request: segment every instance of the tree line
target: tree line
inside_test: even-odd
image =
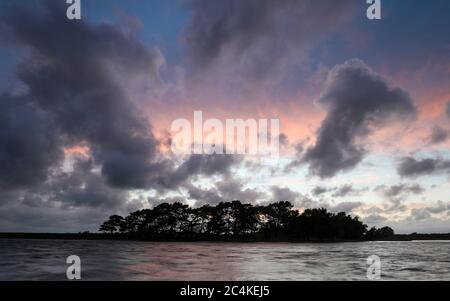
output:
[[[293,209],[293,205],[289,202],[282,202],[272,203],[265,206],[254,206],[250,204],[244,204],[238,201],[220,203],[216,206],[205,205],[198,208],[193,208],[178,202],[173,204],[163,203],[151,209],[145,209],[134,212],[125,217],[114,215],[102,224],[99,231],[111,236],[119,238],[132,238],[148,240],[239,240],[272,241],[323,241],[372,240],[393,237],[394,231],[388,227],[379,229],[373,228],[369,230],[367,226],[358,217],[349,215],[344,212],[332,213],[323,208],[317,209],[307,209],[301,213]]]

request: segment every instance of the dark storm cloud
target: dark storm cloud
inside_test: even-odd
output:
[[[417,160],[412,157],[403,157],[400,162],[397,169],[399,175],[406,177],[411,177],[420,175],[424,175],[433,173],[437,168],[439,161],[435,159],[429,159],[431,158]]]
[[[158,66],[161,54],[155,49],[146,47],[133,35],[126,34],[115,26],[103,24],[91,25],[81,21],[70,21],[65,18],[65,1],[40,1],[35,7],[19,2],[3,6],[0,15],[1,46],[25,50],[17,66],[17,76],[23,87],[19,93],[5,92],[0,94],[0,228],[4,231],[70,231],[97,230],[98,223],[114,213],[126,214],[156,200],[138,199],[126,189],[155,189],[159,191],[176,190],[186,186],[198,175],[210,176],[228,174],[232,165],[240,161],[236,156],[192,156],[178,166],[158,153],[158,141],[154,138],[149,122],[129,98],[125,88],[128,81],[139,75],[159,83]],[[66,171],[63,149],[78,144],[86,145],[90,151],[86,160],[76,159],[75,164]]]
[[[441,214],[450,212],[450,202],[448,202],[438,201],[436,206],[426,208],[427,211],[433,214]]]
[[[286,201],[291,203],[297,208],[312,208],[323,207],[324,205],[319,203],[312,199],[308,196],[285,187],[273,186],[271,188],[271,202],[275,202]]]
[[[264,194],[255,189],[248,188],[244,188],[245,184],[244,182],[236,179],[231,178],[227,178],[216,185],[221,194],[224,199],[229,201],[232,200],[240,200],[244,202],[253,202],[264,197]]]
[[[136,208],[135,202],[128,200],[129,195],[126,191],[109,187],[105,182],[101,174],[95,170],[90,160],[79,159],[74,165],[72,172],[59,170],[53,173],[49,180],[42,184],[33,186],[23,190],[10,190],[6,193],[0,194],[0,230],[5,231],[42,231],[47,232],[76,231],[97,231],[98,223],[114,213],[124,214],[129,212],[128,208]]]
[[[449,133],[449,131],[441,128],[442,127],[436,126],[432,128],[431,134],[429,140],[430,140],[430,144],[438,144],[443,142],[447,140]]]
[[[312,41],[317,39],[326,32],[335,28],[337,24],[352,12],[355,4],[353,0],[329,1],[268,0],[234,0],[222,1],[194,0],[188,2],[192,12],[192,16],[187,28],[185,36],[189,57],[194,67],[202,69],[222,60],[233,60],[233,68],[241,65],[247,74],[254,78],[270,75],[268,71],[283,65],[280,61],[290,55],[300,55],[300,50],[304,50]]]
[[[407,184],[402,183],[390,186],[382,185],[378,186],[373,190],[380,194],[388,201],[384,204],[384,208],[385,212],[394,211],[402,211],[406,210],[406,205],[405,207],[404,202],[412,195],[420,195],[424,193],[425,189],[421,186],[417,184]]]
[[[25,98],[6,95],[0,96],[1,109],[0,110],[0,189],[10,189],[33,186],[46,180],[48,172],[55,162],[60,161],[63,155],[59,147],[61,142],[57,131],[45,111],[37,110],[29,100]]]
[[[328,188],[321,186],[317,186],[311,191],[313,192],[311,192],[313,196],[319,196],[324,194],[329,191]]]
[[[341,212],[350,213],[354,210],[362,206],[364,204],[360,202],[342,202],[329,208],[331,212]]]
[[[26,148],[36,142],[34,150],[39,154],[48,152],[51,160],[37,159],[36,176],[41,178],[48,165],[59,159],[55,152],[63,146],[56,143],[57,137],[49,137],[44,141],[38,131],[36,138],[32,138],[35,130],[45,131],[47,136],[56,134],[48,127],[55,127],[66,140],[74,143],[85,142],[90,146],[96,163],[102,167],[102,173],[110,185],[126,188],[142,188],[147,186],[157,168],[153,162],[157,142],[153,137],[147,120],[140,115],[123,90],[118,77],[133,74],[143,73],[156,77],[156,54],[134,38],[125,34],[115,27],[108,25],[89,25],[83,22],[73,22],[66,19],[64,2],[45,1],[40,10],[32,11],[23,4],[12,4],[7,11],[3,11],[0,21],[1,27],[13,44],[29,50],[29,56],[19,65],[19,77],[27,88],[27,94],[22,96],[29,105],[28,113],[16,109],[8,122],[16,122],[22,131],[28,127],[29,135],[17,151],[8,158],[8,162],[16,162],[26,155]],[[29,122],[16,120],[26,117],[19,114],[28,114],[30,118]],[[6,147],[14,148],[14,141],[8,139]],[[33,169],[31,161],[30,167],[18,166],[23,171]],[[32,109],[45,112],[45,119]]]
[[[215,183],[214,187],[205,189],[199,187],[191,184],[187,184],[189,198],[195,200],[198,205],[209,204],[217,204],[221,202],[226,202],[238,200],[244,203],[251,203],[256,201],[265,197],[265,194],[257,190],[245,187],[244,181],[225,176],[221,181]]]
[[[39,156],[35,156],[34,161],[44,166],[35,168],[37,179],[42,179],[50,164],[61,159],[55,153],[65,145],[58,140],[53,128],[57,129],[64,138],[66,143],[85,143],[90,147],[95,164],[100,166],[102,174],[109,185],[124,189],[147,188],[170,189],[187,181],[191,176],[199,174],[208,175],[224,172],[236,161],[230,156],[192,156],[177,169],[170,161],[157,160],[157,144],[148,121],[131,101],[122,87],[124,78],[135,76],[139,74],[158,80],[158,68],[159,52],[144,45],[132,35],[128,35],[112,25],[90,25],[83,22],[75,22],[65,19],[65,6],[56,1],[45,1],[38,13],[29,10],[23,5],[13,5],[10,10],[2,15],[1,22],[3,30],[7,32],[11,43],[31,50],[30,55],[19,65],[19,77],[27,87],[28,93],[23,96],[32,108],[38,108],[46,114],[45,118],[28,118],[35,130],[41,130],[49,137],[48,146],[28,145],[51,159],[39,161]],[[11,157],[0,162],[14,162],[19,161]],[[38,144],[40,135],[28,142]],[[5,146],[14,147],[10,142]],[[22,172],[30,168],[20,168]],[[17,157],[22,152],[15,152]]]
[[[375,188],[375,190],[382,193],[384,197],[390,198],[394,198],[403,196],[407,196],[411,194],[413,194],[417,195],[422,194],[425,190],[424,188],[417,184],[412,184],[410,185],[402,183],[400,184],[389,186],[379,186]]]
[[[344,197],[358,195],[361,193],[361,190],[359,190],[355,189],[352,185],[348,184],[347,184],[336,188],[334,193],[331,195],[334,197]]]
[[[288,173],[292,171],[292,169],[293,169],[303,164],[302,158],[305,150],[305,144],[309,139],[309,137],[304,140],[298,143],[294,144],[295,155],[295,159],[290,162],[284,169],[284,172]]]
[[[367,188],[356,189],[350,184],[343,184],[345,185],[334,187],[333,187],[316,186],[311,192],[313,196],[320,196],[326,193],[332,193],[331,197],[343,198],[341,197],[354,196],[359,195],[364,192]]]
[[[418,221],[425,220],[431,218],[431,215],[426,209],[422,208],[415,208],[411,210],[411,213],[409,217],[408,218],[409,220]]]
[[[191,184],[188,190],[188,194],[189,198],[195,200],[197,204],[201,205],[206,204],[214,205],[219,203],[223,201],[225,201],[220,194],[216,188],[203,189],[199,187],[192,185]]]
[[[274,201],[285,201],[293,203],[297,200],[298,200],[301,195],[300,193],[290,190],[292,189],[287,188],[283,188],[275,186],[271,187],[272,193],[272,197]]]
[[[281,133],[278,138],[279,138],[279,142],[280,146],[285,147],[289,146],[289,140],[286,134],[282,133]]]
[[[216,174],[228,174],[232,166],[241,161],[241,157],[233,155],[228,155],[214,154],[209,156],[199,155],[192,155],[177,169],[177,173],[182,175],[184,177],[191,173],[198,174],[202,174],[208,176]]]
[[[398,88],[391,88],[386,80],[374,72],[362,62],[358,60],[351,60],[336,67],[328,74],[327,85],[318,102],[322,106],[327,110],[327,115],[318,132],[316,144],[307,150],[302,160],[309,164],[310,172],[322,178],[332,177],[341,171],[346,171],[352,169],[362,160],[367,152],[364,146],[358,143],[358,139],[363,139],[371,134],[371,128],[382,126],[388,121],[394,118],[404,119],[414,117],[416,113],[415,107],[408,93]]]
[[[99,173],[94,172],[93,162],[89,161],[80,161],[75,164],[71,173],[63,174],[56,177],[49,185],[48,192],[53,195],[52,198],[55,202],[62,202],[63,206],[86,207],[114,207],[119,208],[126,203],[128,195],[126,191],[114,188],[107,185]]]
[[[442,159],[437,158],[437,159],[432,158],[416,159],[412,157],[405,157],[400,159],[400,163],[397,167],[397,171],[400,176],[412,178],[415,177],[428,175],[450,171],[450,161]]]
[[[78,159],[74,164],[72,168],[73,170],[69,172],[59,170],[53,173],[51,179],[44,184],[18,192],[14,198],[16,201],[21,202],[25,205],[31,207],[54,207],[65,208],[69,209],[73,207],[104,208],[116,208],[120,210],[127,200],[128,192],[118,189],[110,187],[106,184],[99,172],[95,170],[91,160]]]
[[[61,233],[68,233],[66,232],[76,233],[84,231],[98,231],[98,222],[107,219],[110,215],[118,213],[117,208],[104,208],[94,210],[88,207],[79,207],[70,209],[55,207],[37,207],[31,208],[20,203],[16,202],[6,206],[0,207],[0,229],[5,232],[22,232]]]
[[[160,163],[159,172],[158,176],[154,180],[154,185],[156,188],[169,189],[176,189],[182,186],[189,184],[189,181],[198,176],[209,176],[220,175],[225,177],[229,175],[232,168],[234,166],[241,162],[243,156],[233,155],[228,155],[215,154],[211,155],[192,155],[177,167],[173,166],[171,162],[165,161]]]
[[[155,198],[151,197],[147,199],[148,205],[150,205],[151,208],[153,208],[161,204],[166,203],[170,204],[177,203],[187,204],[187,201],[185,197],[181,196],[174,196],[176,197]],[[142,208],[137,208],[137,210],[140,210]]]

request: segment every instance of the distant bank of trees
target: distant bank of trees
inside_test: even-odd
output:
[[[197,208],[192,208],[181,203],[161,204],[152,209],[145,209],[134,212],[125,217],[114,215],[102,224],[99,231],[115,237],[151,240],[244,240],[267,241],[332,241],[355,240],[371,240],[391,237],[395,232],[389,227],[367,230],[367,226],[358,219],[343,212],[335,214],[329,212],[325,209],[308,209],[300,214],[297,210],[293,210],[293,205],[288,202],[273,203],[266,206],[254,206],[250,204],[243,204],[239,201],[221,203],[216,206],[207,205]]]

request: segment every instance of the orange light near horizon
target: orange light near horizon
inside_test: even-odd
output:
[[[90,147],[84,144],[79,144],[81,145],[77,145],[69,147],[64,148],[64,153],[66,157],[69,156],[79,156],[88,157],[90,154]]]
[[[444,115],[445,115],[446,105],[450,100],[450,92],[446,93],[444,93],[431,98],[429,101],[425,101],[420,104],[419,105],[420,112],[422,113],[423,118],[434,119],[438,118]]]

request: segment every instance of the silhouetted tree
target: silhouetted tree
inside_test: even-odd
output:
[[[372,227],[366,234],[366,238],[369,240],[385,239],[390,238],[395,235],[394,231],[393,229],[389,227],[385,227],[378,229],[377,230],[374,226],[373,228]]]
[[[203,234],[207,236],[209,236],[211,233],[210,225],[210,221],[213,217],[215,213],[215,208],[212,207],[208,205],[204,205],[203,207],[197,208],[193,210],[193,214],[195,215],[195,222],[196,222],[194,230],[197,233],[201,235]]]
[[[325,208],[315,209],[308,209],[300,214],[289,202],[281,202],[269,204],[265,206],[254,206],[250,204],[244,204],[239,201],[222,202],[215,206],[205,205],[199,208],[190,208],[186,205],[178,202],[171,204],[163,203],[152,209],[146,209],[133,212],[124,218],[115,214],[101,225],[100,231],[111,234],[120,233],[122,237],[133,237],[152,240],[173,239],[255,239],[263,237],[267,240],[324,241],[376,239],[390,237],[395,234],[392,229],[388,227],[377,229],[373,228],[367,231],[367,226],[357,218],[342,212],[335,214],[328,212]]]
[[[279,233],[283,231],[291,221],[299,212],[292,210],[293,206],[290,202],[281,201],[283,202],[273,203],[268,205],[260,209],[260,217],[263,221],[262,226],[264,229],[266,239],[272,237],[272,234],[276,239],[279,235]]]
[[[187,220],[187,214],[188,206],[177,202],[178,203],[170,204],[164,203],[159,205],[152,210],[151,217],[152,230],[156,233],[157,236],[174,237],[176,233],[181,232]]]
[[[145,221],[145,211],[143,210],[138,210],[140,211],[133,212],[128,215],[124,220],[123,232],[128,233],[134,236],[135,235],[140,232],[141,228],[141,227]]]
[[[116,215],[112,215],[114,216],[110,216],[108,220],[103,223],[100,227],[99,231],[107,233],[112,234],[119,232],[122,232],[124,228],[124,219],[122,216]]]
[[[307,240],[321,240],[330,239],[333,235],[332,225],[331,224],[332,216],[326,209],[322,208],[320,209],[307,209],[299,216],[301,228],[300,231]]]
[[[343,212],[341,212],[333,216],[331,223],[332,227],[332,231],[334,232],[335,238],[342,239],[354,240],[358,240],[363,239],[365,234],[367,230],[367,226],[360,222],[358,217],[353,217]]]
[[[256,208],[249,204],[243,204],[238,201],[233,202],[234,206],[234,212],[233,216],[234,220],[234,236],[251,236],[257,231],[259,223],[258,217],[258,213],[259,208]]]
[[[232,222],[233,224],[232,213],[232,204],[228,202],[220,202],[217,206],[213,207],[211,211],[212,215],[208,223],[208,230],[210,234],[218,236],[231,236],[233,233],[233,227]]]

